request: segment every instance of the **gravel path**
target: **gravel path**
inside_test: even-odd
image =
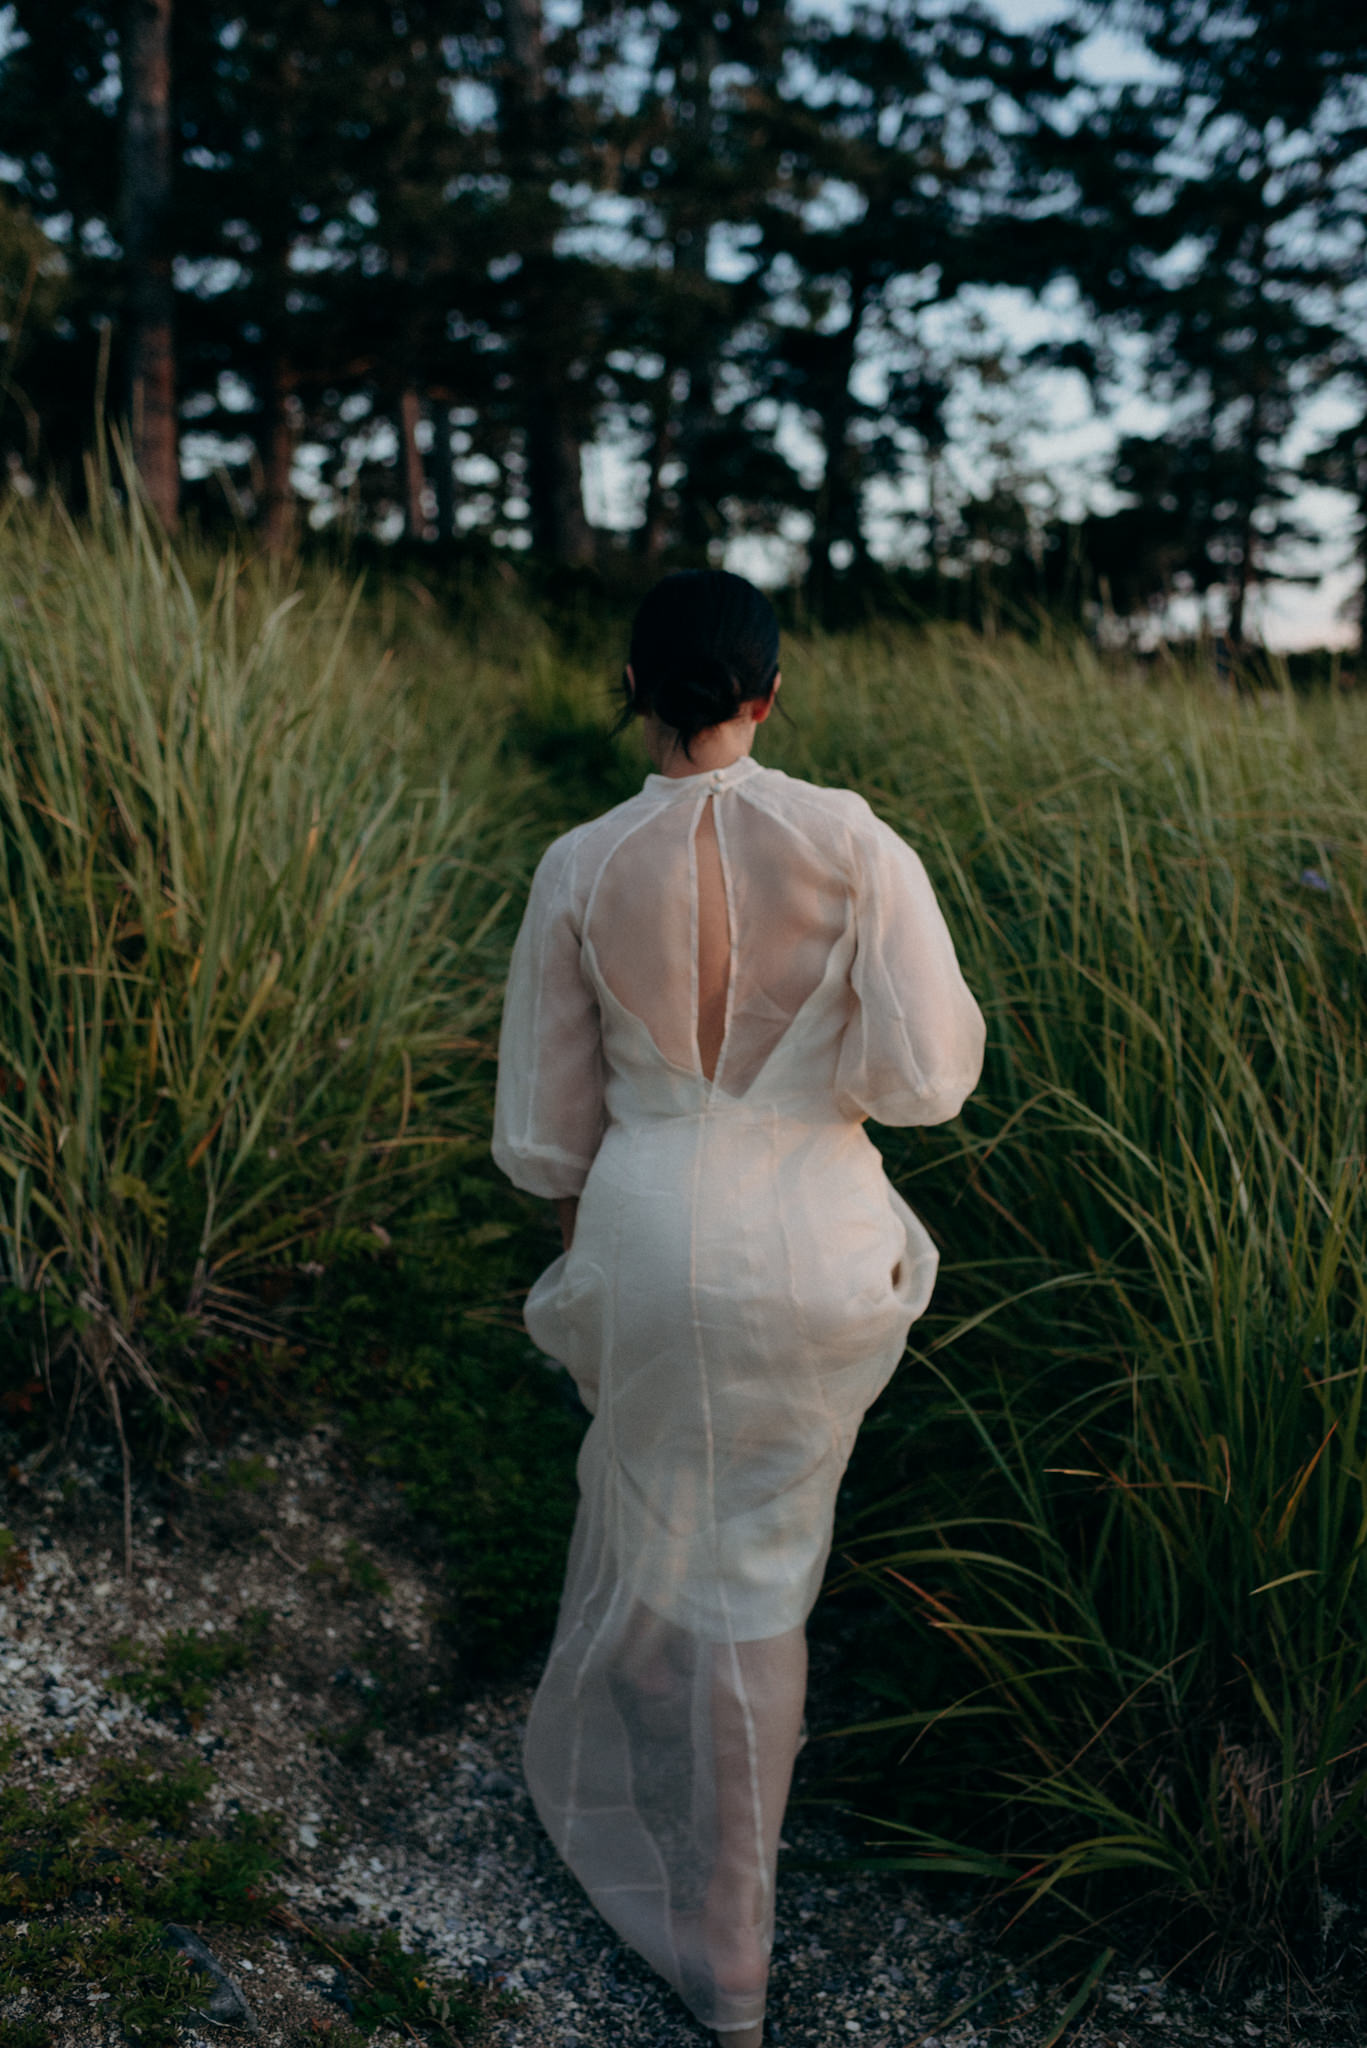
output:
[[[298,1440],[243,1440],[181,1468],[172,1509],[139,1502],[131,1585],[116,1558],[118,1515],[107,1474],[11,1470],[6,1523],[30,1553],[28,1582],[0,1589],[0,1719],[21,1735],[20,1772],[77,1787],[106,1752],[199,1750],[217,1773],[212,1806],[279,1813],[289,1850],[282,1888],[310,1925],[392,1925],[433,1964],[514,1993],[515,2014],[492,2024],[489,2041],[511,2048],[697,2048],[705,2037],[645,1966],[618,1945],[548,1847],[521,1784],[518,1753],[528,1686],[461,1694],[458,1657],[442,1626],[441,1568],[388,1485],[358,1481],[326,1431]],[[786,1826],[769,2033],[777,2048],[963,2048],[968,2042],[1044,2048],[1055,2039],[1068,1987],[1034,1981],[999,1950],[962,1902],[902,1881],[812,1867],[812,1859],[849,1854],[849,1840],[798,1801]],[[1264,1995],[1218,2008],[1160,1982],[1154,1972],[1111,1970],[1101,1994],[1065,2037],[1078,2048],[1242,2048],[1243,2043],[1363,2048],[1357,2022],[1310,2000],[1291,2013]],[[220,1686],[198,1730],[153,1719],[110,1686],[117,1638],[156,1646],[170,1627],[219,1630],[253,1607],[271,1616],[269,1646],[259,1665]],[[283,1934],[218,1932],[211,1938],[257,2014],[261,2048],[293,2048],[336,2019],[335,1980]],[[53,2017],[55,2048],[110,2048],[122,2037],[99,2020],[97,2000]],[[334,1739],[378,1697],[386,1703],[385,1723],[345,1760]],[[54,1732],[81,1729],[90,1754],[64,1761],[51,1754]],[[209,2026],[185,2041],[232,2038]]]

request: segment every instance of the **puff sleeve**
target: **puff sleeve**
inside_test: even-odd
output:
[[[920,857],[870,811],[856,844],[856,949],[850,976],[857,1006],[842,1039],[835,1088],[843,1114],[867,1115],[889,1125],[931,1125],[955,1117],[980,1077],[985,1043],[985,1021],[962,976],[949,932]]]
[[[554,843],[539,863],[512,956],[500,1032],[492,1153],[496,1164],[520,1189],[552,1199],[579,1195],[601,1140],[604,1123],[604,1077],[597,1001],[582,969],[580,934],[575,909],[575,834]]]

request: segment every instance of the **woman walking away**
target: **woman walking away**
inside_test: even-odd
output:
[[[829,1553],[835,1497],[862,1415],[888,1381],[931,1294],[938,1256],[923,1226],[887,1182],[863,1121],[931,1125],[955,1116],[980,1075],[985,1030],[919,858],[853,792],[814,787],[756,764],[750,750],[779,688],[777,622],[764,596],[743,578],[713,570],[669,576],[649,593],[635,619],[625,685],[655,767],[637,796],[555,841],[540,862],[512,961],[500,1046],[494,1158],[518,1186],[558,1202],[566,1249],[532,1287],[525,1322],[538,1346],[569,1367],[592,1417],[577,1465],[581,1497],[554,1646],[529,1717],[526,1780],[549,1835],[602,1914],[730,2048],[761,2042],[779,1832],[800,1734],[806,1679],[805,1625]]]

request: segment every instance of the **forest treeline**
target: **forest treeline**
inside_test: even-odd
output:
[[[1342,549],[1367,564],[1367,13],[1340,0],[1075,0],[1048,26],[1008,28],[986,4],[919,6],[905,0],[742,0],[714,7],[611,0],[15,0],[0,74],[2,435],[13,481],[78,490],[96,416],[127,416],[140,471],[162,519],[249,522],[272,549],[290,549],[312,515],[434,549],[519,548],[550,564],[655,572],[754,533],[801,542],[814,613],[885,580],[879,534],[900,534],[903,596],[970,616],[1001,600],[1142,616],[1179,591],[1210,598],[1237,644],[1257,585],[1285,569],[1307,482],[1344,490],[1355,509]],[[1102,409],[1138,378],[1162,426],[1119,436],[1102,509],[1070,523],[1039,497],[1003,432],[971,480],[951,456],[962,399],[1054,366],[1079,372]],[[995,285],[1075,308],[1066,337],[1013,350],[972,312]],[[638,483],[630,532],[595,531],[585,510],[584,450],[613,447]],[[1109,25],[1146,56],[1137,82],[1098,82],[1079,52]],[[1340,428],[1296,434],[1308,407],[1332,386]]]

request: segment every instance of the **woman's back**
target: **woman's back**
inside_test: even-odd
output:
[[[591,973],[628,1014],[644,1025],[662,1062],[723,1096],[740,1099],[751,1088],[804,1004],[820,986],[831,953],[850,921],[850,874],[816,810],[817,838],[804,829],[787,780],[746,762],[721,773],[683,778],[649,777],[643,794],[624,807],[616,845],[592,833],[586,852],[603,862],[586,891],[583,929]],[[605,1044],[610,1062],[617,1048],[610,1033]]]
[[[745,759],[711,774],[647,777],[640,795],[555,842],[539,869],[512,986],[526,979],[529,1001],[509,1004],[497,1156],[514,1178],[546,1146],[588,1166],[606,1124],[643,1115],[727,1116],[801,1104],[803,1114],[929,1123],[954,1113],[981,1064],[981,1024],[920,861],[852,792],[820,789]]]

